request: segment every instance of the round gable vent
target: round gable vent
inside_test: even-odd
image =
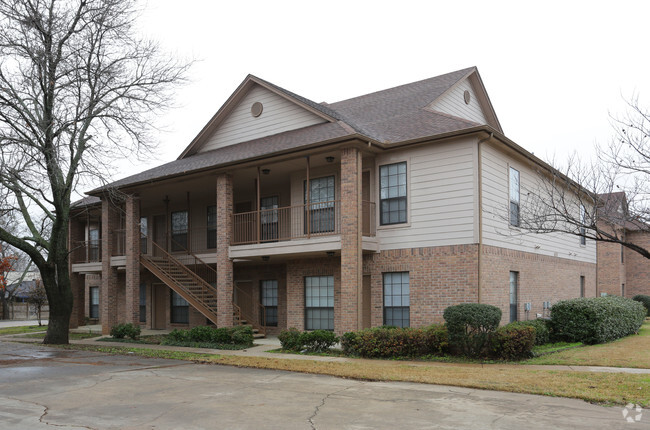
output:
[[[470,103],[471,99],[471,95],[469,91],[467,90],[465,90],[463,95],[465,103],[468,104]]]
[[[253,117],[258,117],[262,114],[263,108],[263,106],[261,102],[256,102],[252,104],[251,109],[251,113]]]

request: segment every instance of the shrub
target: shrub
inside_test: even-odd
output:
[[[294,328],[290,328],[289,330],[283,330],[278,337],[281,343],[282,349],[291,351],[324,352],[328,350],[340,340],[333,332],[325,330],[318,330],[302,332]]]
[[[548,325],[548,320],[540,319],[534,319],[536,320],[522,321],[510,324],[517,324],[521,326],[528,326],[534,328],[535,338],[535,345],[542,345],[546,344],[550,342],[550,331]]]
[[[532,349],[535,343],[535,329],[533,325],[527,324],[520,322],[515,322],[510,324],[500,327],[494,332],[490,334],[490,349],[493,357],[509,360],[516,360],[532,356]]]
[[[450,346],[453,351],[471,357],[480,356],[485,354],[488,346],[488,335],[498,327],[501,319],[501,310],[494,306],[484,304],[468,303],[453,306],[446,308],[443,314],[447,326]]]
[[[607,342],[638,332],[646,315],[646,310],[641,303],[633,300],[615,296],[587,298],[580,298],[562,301],[555,304],[551,309],[551,326],[554,336],[561,340],[572,342],[582,342],[588,344],[594,344]]]
[[[242,326],[215,328],[207,326],[196,326],[189,330],[175,329],[164,339],[163,344],[169,345],[172,344],[180,345],[184,344],[200,344],[227,345],[251,345],[253,342],[253,332],[251,327],[247,326]]]
[[[642,303],[646,310],[646,316],[650,317],[650,296],[646,295],[636,295],[631,299],[633,300]]]
[[[135,340],[140,336],[141,330],[139,326],[136,326],[131,323],[127,323],[125,324],[117,324],[111,328],[110,335],[117,339],[122,339],[128,337]]]
[[[428,327],[419,329],[409,328],[394,328],[380,327],[362,330],[363,331],[345,333],[341,338],[341,345],[344,352],[349,355],[356,355],[369,358],[379,358],[410,357],[428,355],[440,355],[447,351],[448,343],[447,331],[445,325],[435,324]]]

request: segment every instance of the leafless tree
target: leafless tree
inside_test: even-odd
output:
[[[528,200],[521,210],[521,226],[524,230],[540,233],[563,232],[600,242],[618,243],[650,260],[650,249],[630,240],[629,232],[650,232],[650,209],[648,205],[650,193],[650,113],[641,107],[636,96],[628,104],[628,110],[624,117],[611,119],[616,134],[609,144],[596,146],[596,161],[587,161],[578,154],[571,156],[562,171],[548,172],[539,172],[539,181],[524,190]]]
[[[68,225],[71,195],[79,183],[96,177],[109,178],[112,159],[131,154],[142,154],[152,148],[151,130],[152,116],[170,106],[171,92],[184,78],[188,65],[162,53],[156,44],[138,37],[133,26],[138,14],[136,0],[0,0],[0,216],[16,213],[27,231],[23,234],[14,234],[0,226],[0,240],[26,253],[39,269],[50,306],[50,322],[44,343],[67,343],[69,324],[73,298],[68,270]]]
[[[42,309],[44,305],[48,303],[47,296],[45,289],[41,280],[34,280],[27,292],[27,302],[35,306],[36,310],[36,314],[39,326],[43,325],[42,324]]]

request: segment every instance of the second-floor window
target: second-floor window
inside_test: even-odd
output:
[[[212,205],[207,207],[207,236],[206,240],[208,249],[212,249],[216,248],[217,236],[217,220],[216,205]]]
[[[148,218],[146,217],[141,217],[140,220],[140,251],[141,253],[146,254],[148,250],[147,248],[148,246],[147,242],[148,230]]]
[[[171,246],[171,251],[181,251],[187,249],[188,229],[188,211],[177,211],[171,213],[171,237],[172,241]]]
[[[88,245],[88,261],[94,262],[95,261],[100,261],[100,246],[101,248],[99,229],[97,228],[90,228],[88,232],[88,236],[89,240]]]
[[[582,205],[580,205],[580,224],[581,222],[580,231],[580,244],[582,245],[586,245],[586,227],[585,229],[586,221],[586,208]]]
[[[407,222],[407,175],[406,162],[402,162],[380,166],[380,220],[381,225],[387,225]]]
[[[335,176],[328,176],[309,180],[309,194],[305,185],[305,203],[308,203],[306,211],[309,211],[309,224],[306,224],[309,229],[309,233],[321,233],[334,231],[335,227]]]
[[[515,226],[520,226],[520,175],[519,171],[511,167],[510,166],[509,173],[509,221],[510,225]]]

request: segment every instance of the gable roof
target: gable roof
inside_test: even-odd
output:
[[[339,140],[356,138],[385,145],[400,143],[476,128],[484,125],[466,119],[430,110],[426,107],[447,92],[457,83],[465,79],[471,79],[484,108],[492,129],[502,132],[475,66],[465,69],[330,104],[316,103],[306,98],[252,75],[248,75],[235,91],[176,160],[117,181],[91,191],[94,195],[108,188],[122,187],[216,167],[239,161],[248,160]],[[259,85],[323,118],[327,122],[259,138],[199,153],[202,144],[215,131],[254,85]]]

